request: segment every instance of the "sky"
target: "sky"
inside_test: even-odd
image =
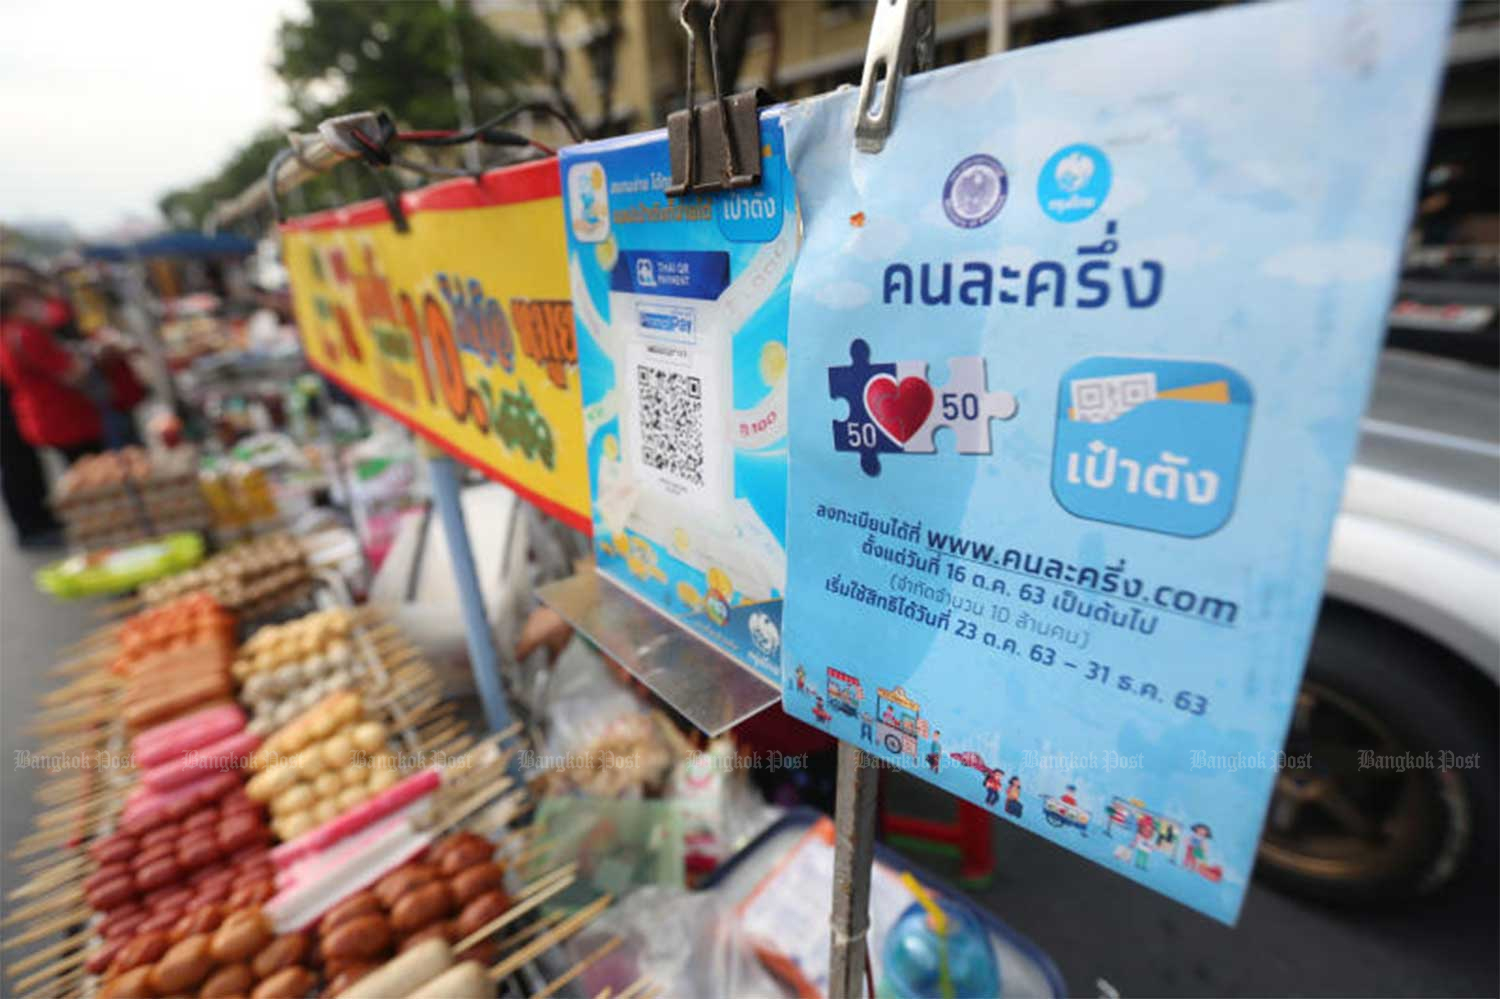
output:
[[[271,68],[277,24],[306,8],[301,0],[5,0],[0,3],[0,37],[5,38],[5,54],[0,59],[0,125],[6,138],[0,151],[0,222],[67,221],[82,235],[104,235],[129,217],[160,223],[156,199],[168,190],[213,175],[259,127],[284,123],[283,89]]]

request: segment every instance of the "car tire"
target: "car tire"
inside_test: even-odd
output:
[[[1466,869],[1493,869],[1496,855],[1495,688],[1490,682],[1442,647],[1392,621],[1331,601],[1324,606],[1311,647],[1307,669],[1259,850],[1257,876],[1288,893],[1338,905],[1403,901],[1439,890]],[[1320,810],[1330,814],[1320,825]]]

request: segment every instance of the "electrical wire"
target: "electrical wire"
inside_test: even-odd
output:
[[[521,114],[534,113],[545,115],[562,124],[574,142],[583,142],[583,133],[577,121],[570,115],[554,105],[544,102],[527,102],[515,106],[466,131],[452,130],[420,130],[408,132],[398,132],[395,137],[399,140],[426,145],[456,145],[474,141],[504,145],[515,144],[508,139],[517,133],[500,131],[499,126]],[[528,139],[529,144],[540,145]]]
[[[393,155],[391,159],[391,165],[395,166],[426,177],[444,177],[449,178],[470,177],[474,175],[468,170],[421,163],[405,158]]]
[[[287,160],[292,158],[295,154],[293,149],[286,147],[278,150],[269,161],[266,172],[267,198],[274,222],[278,225],[284,221],[280,206],[277,179],[280,168]]]
[[[549,157],[557,155],[555,149],[526,135],[498,127],[514,118],[527,113],[541,114],[560,122],[575,142],[583,141],[582,130],[572,115],[546,102],[527,102],[515,106],[468,130],[425,129],[400,132],[385,112],[378,115],[378,134],[373,137],[355,125],[343,131],[360,149],[358,158],[373,170],[397,231],[405,231],[406,223],[397,191],[391,187],[379,168],[396,166],[424,176],[478,178],[480,173],[424,164],[394,155],[391,146],[393,141],[426,147],[449,147],[476,141],[486,145],[534,149]],[[279,169],[289,158],[300,155],[292,148],[282,148],[272,157],[267,169],[268,198],[274,219],[279,223],[282,219],[276,180]]]

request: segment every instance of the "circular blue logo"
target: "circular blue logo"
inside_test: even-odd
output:
[[[943,189],[943,208],[950,221],[961,228],[975,228],[986,224],[997,215],[1005,203],[1008,192],[1008,176],[1002,164],[992,157],[984,154],[974,154],[960,161],[949,174]]]
[[[1059,222],[1075,222],[1089,217],[1103,204],[1110,190],[1112,173],[1108,159],[1102,151],[1090,144],[1079,143],[1060,148],[1046,161],[1038,180],[1038,199],[1045,214]]]

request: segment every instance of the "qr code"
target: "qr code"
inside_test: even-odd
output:
[[[1077,379],[1071,382],[1072,419],[1081,422],[1109,422],[1143,403],[1153,400],[1158,396],[1155,372],[1141,372],[1124,375]]]
[[[642,462],[656,471],[667,473],[698,486],[703,485],[704,449],[702,383],[698,376],[642,366],[637,366],[637,392]]]

